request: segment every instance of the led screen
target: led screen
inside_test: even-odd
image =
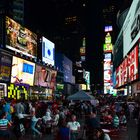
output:
[[[106,52],[112,52],[113,48],[112,44],[104,44],[103,47],[104,52],[108,53]]]
[[[36,64],[35,79],[34,85],[42,86],[45,87],[52,88],[53,89],[55,85],[56,79],[56,73],[57,75],[56,71],[49,69],[48,68],[37,65]]]
[[[119,87],[127,83],[135,80],[138,79],[138,45],[136,45],[136,46],[128,55],[121,64],[116,70],[116,87]]]
[[[122,28],[123,34],[123,50],[124,50],[123,54],[124,58],[130,50],[138,40],[140,37],[140,0],[133,0],[133,1],[128,13]]]
[[[64,80],[66,82],[72,83],[72,61],[68,58],[65,56],[64,55],[63,66]],[[83,78],[83,77],[82,76],[82,78]]]
[[[28,84],[32,86],[33,86],[34,77],[35,65],[35,64],[29,61],[13,56],[12,66],[11,79],[11,83],[23,83]]]
[[[0,81],[3,82],[8,82],[9,84],[10,80],[11,70],[12,60],[12,56],[10,56],[6,54],[1,52],[0,55]]]
[[[104,31],[106,32],[113,31],[113,30],[112,26],[105,26]]]
[[[109,33],[108,33],[105,38],[105,42],[106,44],[110,44],[111,42],[111,37]]]
[[[6,17],[6,48],[7,48],[14,51],[21,53],[30,57],[36,58],[37,56],[37,35],[26,28],[22,26],[13,20],[8,17]]]
[[[54,48],[55,47],[54,43],[50,41],[44,37],[42,37],[42,61],[46,63],[51,64],[53,67],[54,65],[54,57],[55,53]]]

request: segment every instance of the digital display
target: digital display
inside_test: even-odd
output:
[[[105,26],[104,31],[106,32],[113,31],[113,27],[111,26]]]
[[[35,78],[34,85],[42,86],[45,87],[52,88],[53,89],[55,85],[57,72],[54,70],[49,69],[45,67],[38,65],[36,65]]]
[[[103,46],[104,52],[112,52],[113,48],[112,44],[104,44]]]
[[[53,67],[54,65],[55,51],[55,44],[49,40],[44,37],[42,37],[42,61],[46,63],[51,64]]]
[[[35,63],[29,61],[13,56],[12,66],[11,79],[11,83],[21,83],[30,84],[28,85],[33,86],[34,77],[35,67]]]
[[[105,38],[105,42],[106,44],[110,44],[111,42],[111,38],[110,33],[107,33],[106,37]]]
[[[33,74],[34,67],[32,67],[34,66],[26,63],[23,63],[23,72],[31,74]]]
[[[119,87],[131,81],[133,81],[137,79],[138,79],[138,45],[136,45],[136,46],[128,55],[121,64],[116,70],[116,87]]]
[[[0,81],[3,82],[10,82],[11,69],[12,61],[12,56],[10,56],[6,54],[1,52],[0,55]]]
[[[140,21],[140,0],[133,0],[128,12],[128,13],[123,24],[123,26],[121,30],[122,30],[123,36],[123,57],[124,57],[128,54],[131,49],[139,39],[140,37],[140,23],[139,25]]]
[[[10,18],[8,17],[6,17],[6,48],[7,48],[11,50],[15,51],[19,53],[21,53],[27,56],[35,58],[37,57],[37,35],[26,28],[22,26]]]
[[[8,87],[8,98],[13,99],[23,99],[27,100],[28,98],[28,93],[29,87],[28,86],[23,84],[24,85],[20,84],[10,84]]]

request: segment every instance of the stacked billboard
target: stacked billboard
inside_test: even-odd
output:
[[[110,94],[112,93],[113,83],[112,73],[113,69],[112,58],[112,49],[113,49],[112,45],[113,47],[112,43],[111,36],[109,31],[112,31],[112,26],[108,26],[108,27],[109,28],[105,27],[105,32],[107,32],[105,38],[105,44],[103,45],[104,55],[104,92],[105,94],[109,93]]]

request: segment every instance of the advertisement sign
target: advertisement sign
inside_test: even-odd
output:
[[[54,65],[55,51],[55,44],[49,40],[44,37],[42,37],[42,61],[46,63],[51,64],[53,67]]]
[[[138,79],[138,45],[136,45],[136,46],[127,56],[121,64],[116,70],[116,87],[119,87],[125,84],[135,80]]]
[[[110,70],[111,68],[111,64],[112,64],[111,60],[105,60],[104,58],[104,70]]]
[[[105,26],[104,31],[107,32],[113,31],[113,27],[111,26]]]
[[[80,47],[80,54],[81,56],[85,55],[86,51],[85,52],[85,47]]]
[[[41,86],[54,89],[55,85],[57,72],[54,70],[52,70],[42,66],[36,65],[35,78],[34,85]]]
[[[10,82],[11,69],[12,61],[12,56],[8,55],[4,53],[0,53],[0,81],[3,82]]]
[[[58,71],[62,72],[63,70],[63,63],[62,65],[64,55],[60,53],[57,52],[55,55],[55,67],[56,67]]]
[[[111,42],[111,38],[110,33],[107,33],[106,37],[105,38],[105,44],[110,44]]]
[[[1,83],[0,84],[0,100],[5,97],[7,97],[7,84]]]
[[[111,60],[111,53],[105,53],[104,56],[104,61]]]
[[[103,47],[103,49],[105,53],[112,52],[113,49],[113,45],[111,44],[104,44]]]
[[[11,79],[11,83],[21,83],[30,84],[28,85],[33,86],[34,76],[35,67],[35,63],[29,61],[13,56],[12,66]]]
[[[122,28],[123,32],[123,50],[124,50],[123,54],[124,58],[130,50],[138,40],[140,37],[140,0],[133,0],[132,4],[131,5],[130,9],[128,13]]]
[[[28,99],[29,89],[29,85],[24,84],[20,83],[14,84],[10,83],[12,84],[8,85],[8,98],[13,99],[18,99],[16,100],[20,99],[24,99],[27,100]]]
[[[65,56],[64,55],[64,59],[62,63],[63,63],[63,67],[64,77],[64,81],[67,82],[72,83],[72,61]]]
[[[19,53],[21,53],[27,56],[35,58],[37,57],[37,35],[26,28],[22,26],[10,18],[8,17],[6,17],[6,48],[7,48],[11,50],[15,51]]]
[[[90,72],[89,71],[85,71],[84,74],[84,78],[86,82],[86,86],[87,90],[90,90]]]

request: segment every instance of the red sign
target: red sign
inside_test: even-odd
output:
[[[138,79],[138,44],[129,54],[124,60],[121,64],[116,70],[116,87],[120,87],[121,86],[137,79]]]

